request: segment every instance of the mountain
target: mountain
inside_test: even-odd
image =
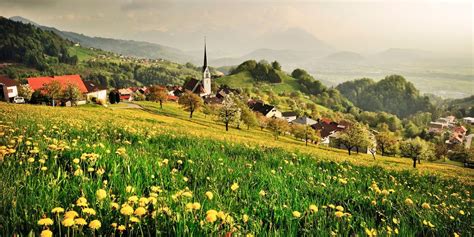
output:
[[[193,57],[178,49],[173,48],[154,43],[139,41],[115,39],[99,37],[92,37],[80,34],[74,32],[62,31],[52,27],[43,26],[22,17],[16,16],[10,18],[11,20],[28,24],[31,24],[44,30],[51,31],[63,38],[79,44],[85,47],[89,47],[101,49],[107,51],[109,51],[126,56],[130,56],[142,58],[159,59],[163,59],[183,63],[191,61],[193,62],[197,62]]]
[[[254,44],[259,46],[260,48],[277,49],[283,50],[310,51],[322,55],[334,52],[334,48],[316,37],[310,33],[300,28],[290,28],[283,31],[270,32],[266,33],[255,40]]]
[[[348,51],[341,51],[329,55],[324,58],[323,60],[334,62],[358,62],[364,60],[365,58],[361,55],[357,53]]]

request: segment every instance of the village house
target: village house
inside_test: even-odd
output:
[[[455,122],[456,122],[454,116],[448,116],[446,117],[438,118],[436,121],[432,122],[430,122],[428,131],[429,133],[440,134],[452,128],[456,125]]]
[[[124,89],[119,89],[118,91],[120,96],[120,100],[123,101],[133,101],[133,91],[129,88],[122,88]]]
[[[33,91],[41,91],[42,94],[47,94],[44,90],[45,86],[50,83],[54,81],[55,81],[59,82],[63,90],[67,85],[71,84],[76,86],[83,95],[86,95],[88,92],[87,88],[79,75],[75,74],[77,75],[65,75],[61,76],[43,77],[33,77],[27,78],[28,84]],[[77,101],[77,105],[85,104],[87,102],[84,100],[80,100],[82,101]],[[70,102],[64,101],[66,105],[70,105]]]
[[[87,101],[97,102],[100,101],[107,101],[107,88],[105,87],[103,87],[94,82],[90,81],[84,81],[84,83],[88,91],[86,95]]]
[[[448,144],[454,145],[455,144],[462,144],[464,141],[467,130],[464,126],[455,126],[457,127],[453,127],[450,131],[451,133],[449,139],[445,141]]]
[[[296,119],[297,117],[297,113],[292,111],[288,111],[286,112],[282,112],[282,118],[283,118],[288,122],[290,122]]]
[[[280,118],[282,117],[282,113],[274,106],[272,105],[266,104],[262,101],[260,101],[250,100],[248,103],[249,108],[255,112],[258,112],[262,114],[266,117],[271,118]]]
[[[464,119],[463,117],[463,122],[470,125],[474,125],[474,117],[465,117]]]
[[[18,96],[18,88],[17,88],[19,84],[16,81],[9,78],[5,76],[0,75],[0,101],[7,101],[11,102],[12,101],[14,97]]]
[[[305,116],[301,117],[300,117],[291,121],[290,123],[295,124],[307,125],[311,126],[317,123],[318,122],[314,120],[309,117]]]
[[[314,129],[320,133],[321,140],[320,144],[324,145],[329,146],[331,138],[337,138],[337,133],[344,130],[348,125],[347,123],[340,124],[329,119],[325,118],[320,118],[322,119],[317,119],[317,123],[311,126]]]

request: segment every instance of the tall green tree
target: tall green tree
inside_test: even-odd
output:
[[[70,83],[68,83],[64,89],[62,93],[63,93],[62,96],[63,98],[70,101],[71,103],[71,105],[76,105],[77,107],[77,101],[82,98],[82,94],[78,86],[74,84]]]
[[[195,94],[190,91],[187,91],[181,95],[178,101],[178,102],[185,110],[190,112],[190,116],[188,117],[192,118],[194,112],[198,110],[203,104],[203,101],[199,96]]]
[[[225,128],[228,132],[229,124],[239,119],[240,114],[239,116],[240,109],[235,102],[233,97],[229,95],[228,95],[224,98],[224,102],[219,110],[219,117],[221,121],[225,124]]]
[[[360,148],[370,146],[370,142],[369,133],[367,129],[364,125],[358,123],[354,123],[344,130],[337,139],[338,142],[344,146],[347,150],[349,155],[351,155],[351,149],[356,148],[358,154]]]
[[[62,87],[59,81],[55,80],[53,80],[53,81],[45,85],[43,89],[45,90],[48,95],[52,100],[52,104],[54,108],[55,105],[55,100],[60,98],[62,90]]]

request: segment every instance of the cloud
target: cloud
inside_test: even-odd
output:
[[[49,7],[58,3],[61,0],[1,0],[0,3],[0,5],[11,7]]]
[[[127,0],[123,5],[122,3],[121,9],[125,11],[134,11],[147,10],[151,10],[162,9],[170,7],[173,3],[172,1],[164,0],[155,1],[153,0]]]

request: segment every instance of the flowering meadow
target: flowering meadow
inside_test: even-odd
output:
[[[0,202],[0,236],[24,235],[51,236],[192,236],[297,236],[469,236],[473,236],[473,183],[433,174],[420,174],[408,171],[393,170],[378,166],[364,166],[345,161],[319,159],[309,153],[272,146],[235,141],[227,142],[209,137],[186,134],[182,131],[196,128],[176,128],[178,124],[166,118],[139,110],[114,111],[102,108],[58,108],[0,103],[0,191],[2,195]]]

